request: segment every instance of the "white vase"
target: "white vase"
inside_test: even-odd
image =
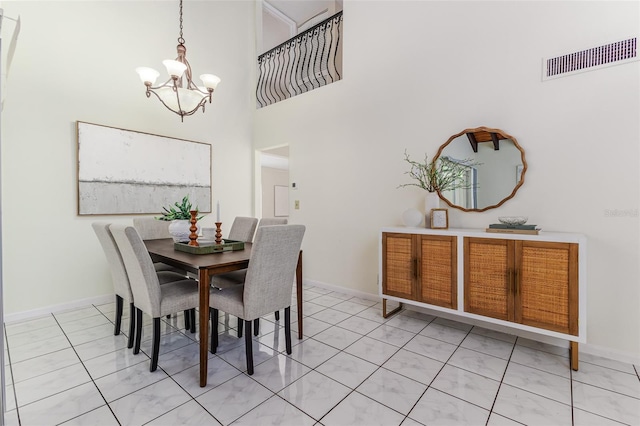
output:
[[[435,209],[440,208],[440,198],[437,192],[427,192],[425,198],[425,227],[430,229],[431,225],[431,209]]]
[[[191,225],[190,220],[173,220],[170,224],[168,228],[169,232],[173,238],[174,242],[189,242],[190,229]],[[196,226],[198,229],[197,233],[199,233],[200,225],[196,222]]]

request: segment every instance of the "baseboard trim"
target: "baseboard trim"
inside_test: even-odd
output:
[[[319,287],[324,289],[346,294],[368,300],[377,301],[379,302],[381,300],[378,295],[351,289],[336,285],[326,283],[318,281],[307,279],[303,280],[304,285]]]
[[[45,307],[33,310],[7,314],[4,317],[4,322],[8,324],[36,318],[82,307],[86,307],[89,305],[99,305],[109,303],[114,301],[114,294],[106,295],[76,300],[71,302]]]
[[[635,356],[631,353],[626,352],[587,343],[588,344],[581,344],[579,350],[585,353],[592,355],[606,358],[618,361],[620,362],[633,364],[640,367],[640,356]]]

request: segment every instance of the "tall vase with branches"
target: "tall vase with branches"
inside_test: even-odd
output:
[[[410,165],[409,171],[404,172],[415,181],[399,185],[398,188],[410,186],[415,186],[423,189],[428,192],[425,201],[425,209],[426,221],[427,227],[430,222],[429,217],[431,209],[439,207],[440,195],[443,192],[458,189],[469,189],[474,186],[466,178],[466,173],[468,168],[480,164],[469,159],[455,160],[445,156],[429,161],[427,154],[425,154],[423,162],[413,161],[405,149],[404,156],[404,161]]]

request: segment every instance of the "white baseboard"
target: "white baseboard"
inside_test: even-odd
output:
[[[407,310],[413,310],[467,324],[474,325],[514,335],[536,341],[565,348],[569,348],[569,342],[565,340],[499,325],[480,321],[472,318],[462,317],[442,311],[431,310],[407,304],[403,304]],[[582,342],[579,346],[579,352],[602,357],[630,364],[640,365],[640,356],[634,354],[592,344]],[[382,300],[379,295],[359,291],[317,281],[305,279],[305,284],[351,295],[365,299],[378,301]]]
[[[82,299],[70,302],[41,308],[33,310],[14,313],[4,315],[4,321],[7,324],[31,319],[78,308],[85,307],[89,305],[99,305],[109,303],[115,301],[114,294],[106,295]]]
[[[381,300],[378,295],[351,289],[340,286],[335,285],[313,280],[307,279],[303,280],[304,285],[308,285],[322,288],[330,290],[360,298],[379,302]]]
[[[633,364],[640,367],[640,356],[635,356],[631,353],[626,352],[587,343],[588,344],[580,344],[580,351],[588,354],[606,358],[622,362],[627,363]]]

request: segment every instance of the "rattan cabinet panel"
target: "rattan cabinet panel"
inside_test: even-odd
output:
[[[414,242],[412,234],[393,234],[385,233],[382,240],[383,258],[383,277],[382,284],[384,294],[415,300],[416,298],[415,294],[414,251]]]
[[[578,335],[578,245],[567,243],[553,243],[522,241],[516,241],[516,295],[515,302],[516,322],[536,327],[573,335]]]
[[[464,287],[465,299],[463,303],[467,312],[578,336],[578,244],[567,243],[529,241],[464,237],[465,276]]]
[[[464,238],[464,271],[465,277],[464,284],[464,301],[465,311],[481,315],[509,321],[513,321],[515,317],[513,308],[514,302],[512,287],[514,254],[514,241],[499,239]]]
[[[383,233],[382,240],[382,284],[383,294],[449,308],[455,309],[457,304],[457,257],[456,238],[452,236]]]
[[[457,308],[457,253],[456,238],[450,236],[416,235],[419,241],[418,261],[420,266],[418,279],[419,301],[430,304],[453,309]]]

